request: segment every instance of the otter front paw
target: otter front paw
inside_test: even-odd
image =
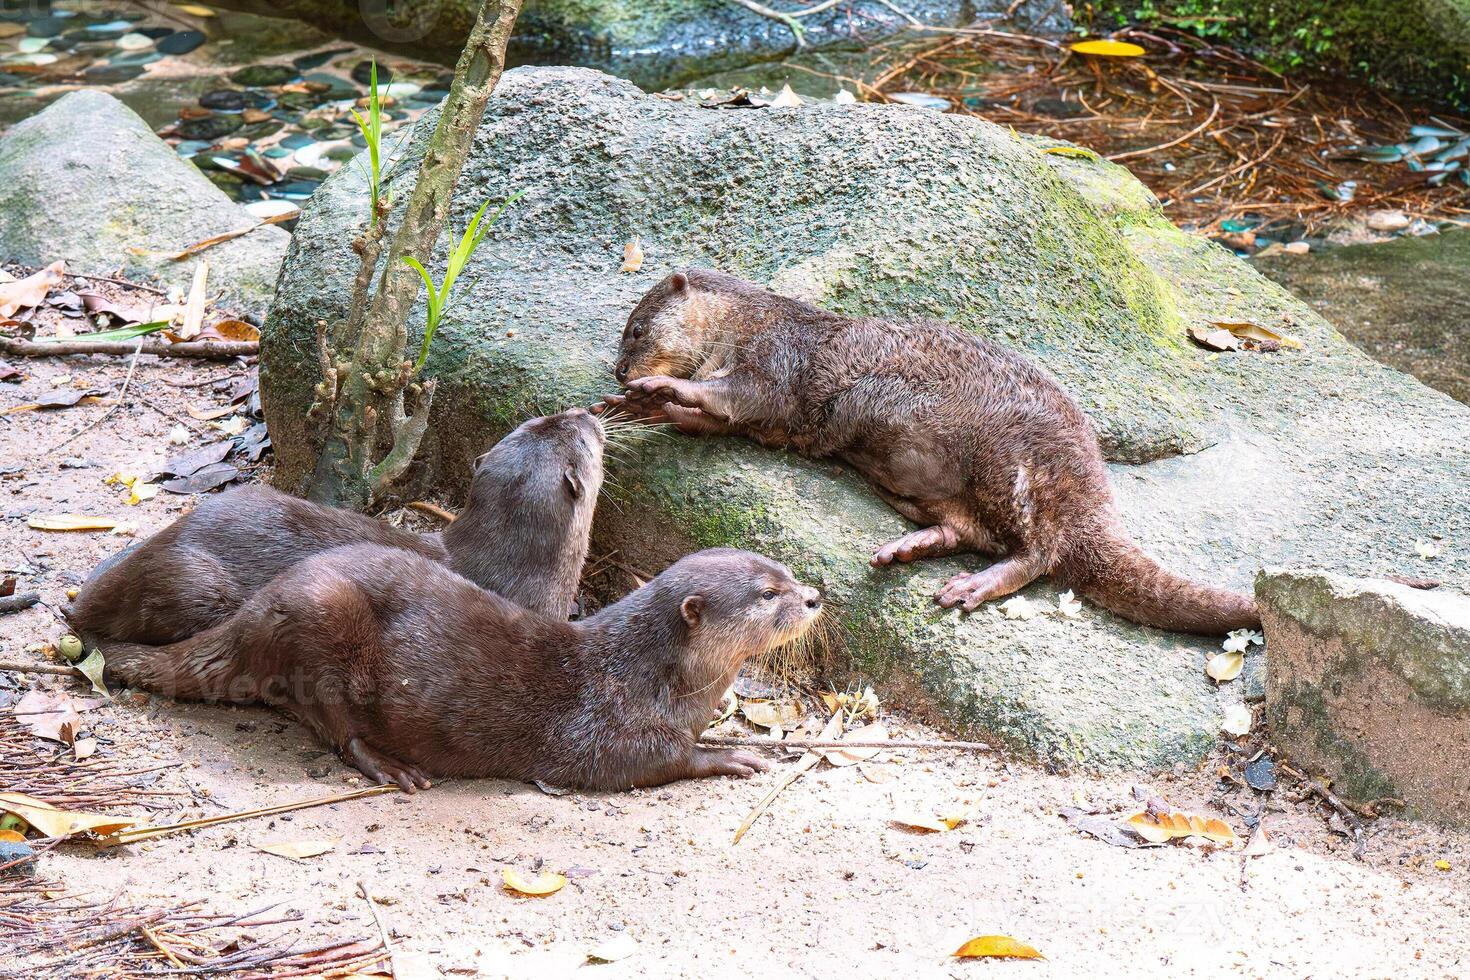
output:
[[[626,386],[628,399],[647,405],[659,405],[669,402],[691,408],[701,408],[701,403],[692,390],[689,381],[662,375],[653,375],[629,381]]]

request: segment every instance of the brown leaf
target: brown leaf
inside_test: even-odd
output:
[[[626,273],[633,273],[640,270],[644,262],[644,256],[639,239],[635,237],[625,245],[623,261],[619,271]]]
[[[196,339],[203,340],[248,341],[257,341],[261,338],[258,328],[244,321],[236,319],[224,319],[213,324],[203,327]]]
[[[64,261],[59,261],[25,278],[0,285],[0,317],[11,317],[17,310],[33,308],[42,304],[51,289],[60,283],[65,267]]]
[[[195,338],[201,330],[207,297],[206,292],[209,267],[207,261],[200,261],[196,267],[190,292],[185,308],[182,321],[177,333],[178,339],[187,341]]]
[[[12,709],[16,719],[38,737],[68,745],[73,743],[80,721],[80,716],[70,695],[64,692],[54,695],[38,690],[31,690]]]
[[[1231,351],[1240,349],[1240,341],[1230,331],[1223,329],[1213,329],[1196,325],[1189,327],[1187,332],[1191,338],[1201,345],[1209,349],[1217,351]]]
[[[1236,844],[1239,840],[1232,828],[1223,820],[1178,812],[1155,813],[1145,810],[1128,818],[1125,825],[1149,842],[1160,843],[1190,837],[1198,837],[1229,846]]]
[[[81,404],[94,404],[107,393],[106,389],[63,388],[53,390],[42,395],[36,401],[8,408],[2,414],[25,411],[66,408]]]
[[[826,749],[820,750],[830,765],[841,767],[848,766],[871,759],[884,750],[880,748],[854,748],[852,749]],[[858,742],[885,741],[889,737],[886,727],[881,723],[875,722],[851,731],[842,736],[843,739]]]
[[[191,418],[202,421],[209,421],[233,414],[239,410],[237,406],[232,404],[224,406],[195,408],[191,406],[186,409]]]

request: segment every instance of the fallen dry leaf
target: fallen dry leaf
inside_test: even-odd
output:
[[[588,959],[594,962],[611,963],[624,959],[636,952],[639,944],[627,932],[623,931],[589,951],[587,955]]]
[[[67,408],[80,404],[96,404],[106,392],[106,389],[98,389],[62,388],[45,393],[33,402],[17,405],[4,410],[3,414],[27,411]]]
[[[1221,726],[1226,733],[1235,736],[1244,736],[1250,732],[1253,719],[1252,710],[1245,704],[1236,704],[1226,709]]]
[[[803,104],[801,99],[788,84],[784,85],[774,100],[769,103],[769,108],[788,108],[801,106]]]
[[[17,720],[38,737],[68,745],[73,744],[80,721],[78,709],[70,695],[65,692],[53,695],[39,690],[31,690],[15,704],[12,710]]]
[[[248,341],[258,341],[260,337],[259,329],[243,320],[228,318],[203,327],[196,339],[201,340]]]
[[[192,340],[201,332],[207,297],[206,291],[209,268],[208,261],[200,261],[196,267],[191,288],[180,326],[176,332],[179,339],[185,341]]]
[[[111,518],[70,513],[34,514],[28,516],[27,525],[33,529],[48,531],[88,531],[111,530],[118,526],[119,522]]]
[[[1244,657],[1241,652],[1223,652],[1214,656],[1207,662],[1206,669],[1207,675],[1214,680],[1221,683],[1233,680],[1239,676],[1243,669]]]
[[[770,729],[778,728],[784,731],[788,731],[796,726],[804,718],[805,712],[800,704],[794,701],[780,702],[750,700],[742,702],[740,710],[747,720],[759,727]]]
[[[105,668],[105,662],[104,657],[100,649],[94,648],[87,657],[74,665],[89,681],[94,692],[105,698],[110,698],[110,694],[105,685],[103,679]]]
[[[1145,839],[1153,843],[1161,843],[1189,837],[1197,837],[1231,846],[1238,844],[1239,840],[1232,828],[1221,819],[1177,812],[1173,813],[1155,813],[1145,810],[1133,815],[1126,820],[1126,826]]]
[[[619,271],[626,273],[634,273],[640,270],[644,262],[644,257],[639,238],[635,237],[624,246],[623,261]]]
[[[64,261],[57,261],[51,265],[23,279],[0,284],[0,317],[10,317],[19,310],[33,308],[42,304],[50,290],[60,283],[65,267]]]
[[[195,407],[191,406],[187,408],[187,412],[191,418],[201,421],[208,421],[220,418],[237,412],[240,408],[233,404],[223,406]]]
[[[931,815],[915,811],[904,811],[889,817],[892,822],[908,829],[942,833],[956,828],[967,822],[970,808],[966,808],[945,814]]]
[[[819,750],[830,765],[841,767],[850,766],[871,759],[884,750],[880,747],[875,748],[825,749]],[[842,736],[843,739],[858,742],[886,741],[889,737],[886,727],[881,723],[876,722],[850,731]]]
[[[951,955],[958,958],[998,958],[1021,959],[1046,959],[1043,955],[1032,946],[1005,935],[986,935],[970,939],[966,942]]]
[[[80,761],[90,757],[95,753],[97,746],[96,738],[88,737],[78,739],[74,742],[72,747],[76,759]]]
[[[256,848],[263,852],[296,860],[300,860],[321,855],[336,849],[337,839],[315,838],[317,839],[282,840],[256,844]]]
[[[26,839],[23,834],[18,831],[10,829],[0,830],[0,842],[13,843],[23,843]]]
[[[568,880],[565,876],[555,872],[542,872],[532,880],[514,868],[505,868],[501,871],[505,890],[528,896],[547,896],[555,893],[565,886]]]
[[[1016,596],[1001,604],[1000,610],[1007,619],[1029,620],[1037,615],[1038,611],[1037,607],[1026,598],[1021,596]]]
[[[136,826],[139,821],[134,818],[83,811],[63,810],[45,802],[19,793],[3,792],[0,796],[0,811],[14,814],[45,837],[66,837],[85,832],[93,832],[104,835],[110,834]]]

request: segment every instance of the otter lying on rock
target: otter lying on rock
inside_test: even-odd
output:
[[[860,470],[886,502],[922,528],[881,547],[871,561],[876,566],[973,550],[1000,559],[984,571],[953,577],[936,596],[941,605],[971,611],[1046,574],[1128,620],[1167,629],[1210,634],[1261,625],[1255,602],[1243,594],[1196,584],[1165,570],[1131,541],[1117,513],[1095,432],[1077,405],[1057,383],[1019,354],[950,325],[933,321],[895,322],[840,316],[716,271],[691,270],[669,276],[646,294],[626,321],[615,374],[628,390],[602,402],[694,434],[737,434],[814,457],[837,456]]]
[[[628,596],[580,623],[553,620],[489,593],[419,553],[376,545],[355,545],[314,555],[295,565],[260,591],[227,620],[191,639],[168,646],[104,643],[109,678],[178,698],[267,703],[282,708],[312,728],[350,763],[375,780],[396,782],[406,791],[428,787],[430,775],[509,778],[596,789],[624,789],[704,776],[752,774],[766,765],[750,753],[701,747],[695,743],[744,660],[799,637],[820,614],[820,593],[797,582],[784,566],[750,552],[716,548],[686,557]]]
[[[72,628],[89,641],[104,639],[156,644],[180,641],[220,622],[282,572],[307,557],[342,545],[369,543],[399,548],[443,563],[483,587],[554,618],[567,619],[574,604],[603,473],[604,426],[583,408],[528,420],[478,459],[466,509],[440,534],[416,535],[360,514],[307,502],[264,487],[243,487],[212,498],[147,541],[102,563],[91,575],[67,613]]]

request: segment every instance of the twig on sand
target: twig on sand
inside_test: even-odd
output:
[[[110,847],[135,843],[188,830],[198,829],[224,823],[346,801],[373,795],[399,791],[398,786],[389,784],[373,786],[344,793],[244,811],[156,826],[141,826],[119,831],[101,838],[96,843],[101,847]]]
[[[1178,145],[1187,141],[1202,132],[1210,126],[1218,116],[1220,109],[1220,102],[1215,99],[1210,112],[1203,123],[1181,136],[1162,144],[1121,153],[1108,155],[1105,159],[1114,162],[1146,155]]]
[[[239,357],[256,356],[259,352],[259,343],[255,341],[221,341],[166,343],[154,340],[137,344],[126,341],[94,341],[76,340],[61,342],[36,342],[0,336],[0,352],[15,356],[34,357],[61,356],[77,354],[96,354],[125,355],[137,353],[168,357],[178,357],[219,361],[229,361]]]
[[[85,675],[73,666],[50,664],[39,664],[5,661],[0,661],[0,671],[7,671],[21,673],[57,675],[77,678],[86,680]]]
[[[117,400],[106,412],[79,428],[41,453],[42,458],[69,443],[84,433],[96,427],[109,418],[125,404],[127,394],[136,371],[138,356],[145,342],[140,338],[134,347],[126,376]]]
[[[988,743],[938,740],[883,740],[795,739],[774,740],[770,738],[755,736],[701,736],[699,743],[720,746],[743,746],[784,749],[793,748],[842,748],[931,749],[982,752],[992,751]]]
[[[456,515],[432,503],[424,501],[413,501],[405,505],[408,509],[412,509],[436,518],[447,524],[452,522],[456,519]]]
[[[782,791],[819,763],[823,756],[818,751],[808,750],[795,765],[769,793],[756,804],[737,829],[732,842],[732,846],[737,844],[758,818]],[[820,740],[833,740],[842,728],[843,711],[837,710],[828,721],[821,733]]]
[[[28,608],[40,602],[40,593],[32,591],[19,593],[8,596],[0,597],[0,614],[15,612]]]

